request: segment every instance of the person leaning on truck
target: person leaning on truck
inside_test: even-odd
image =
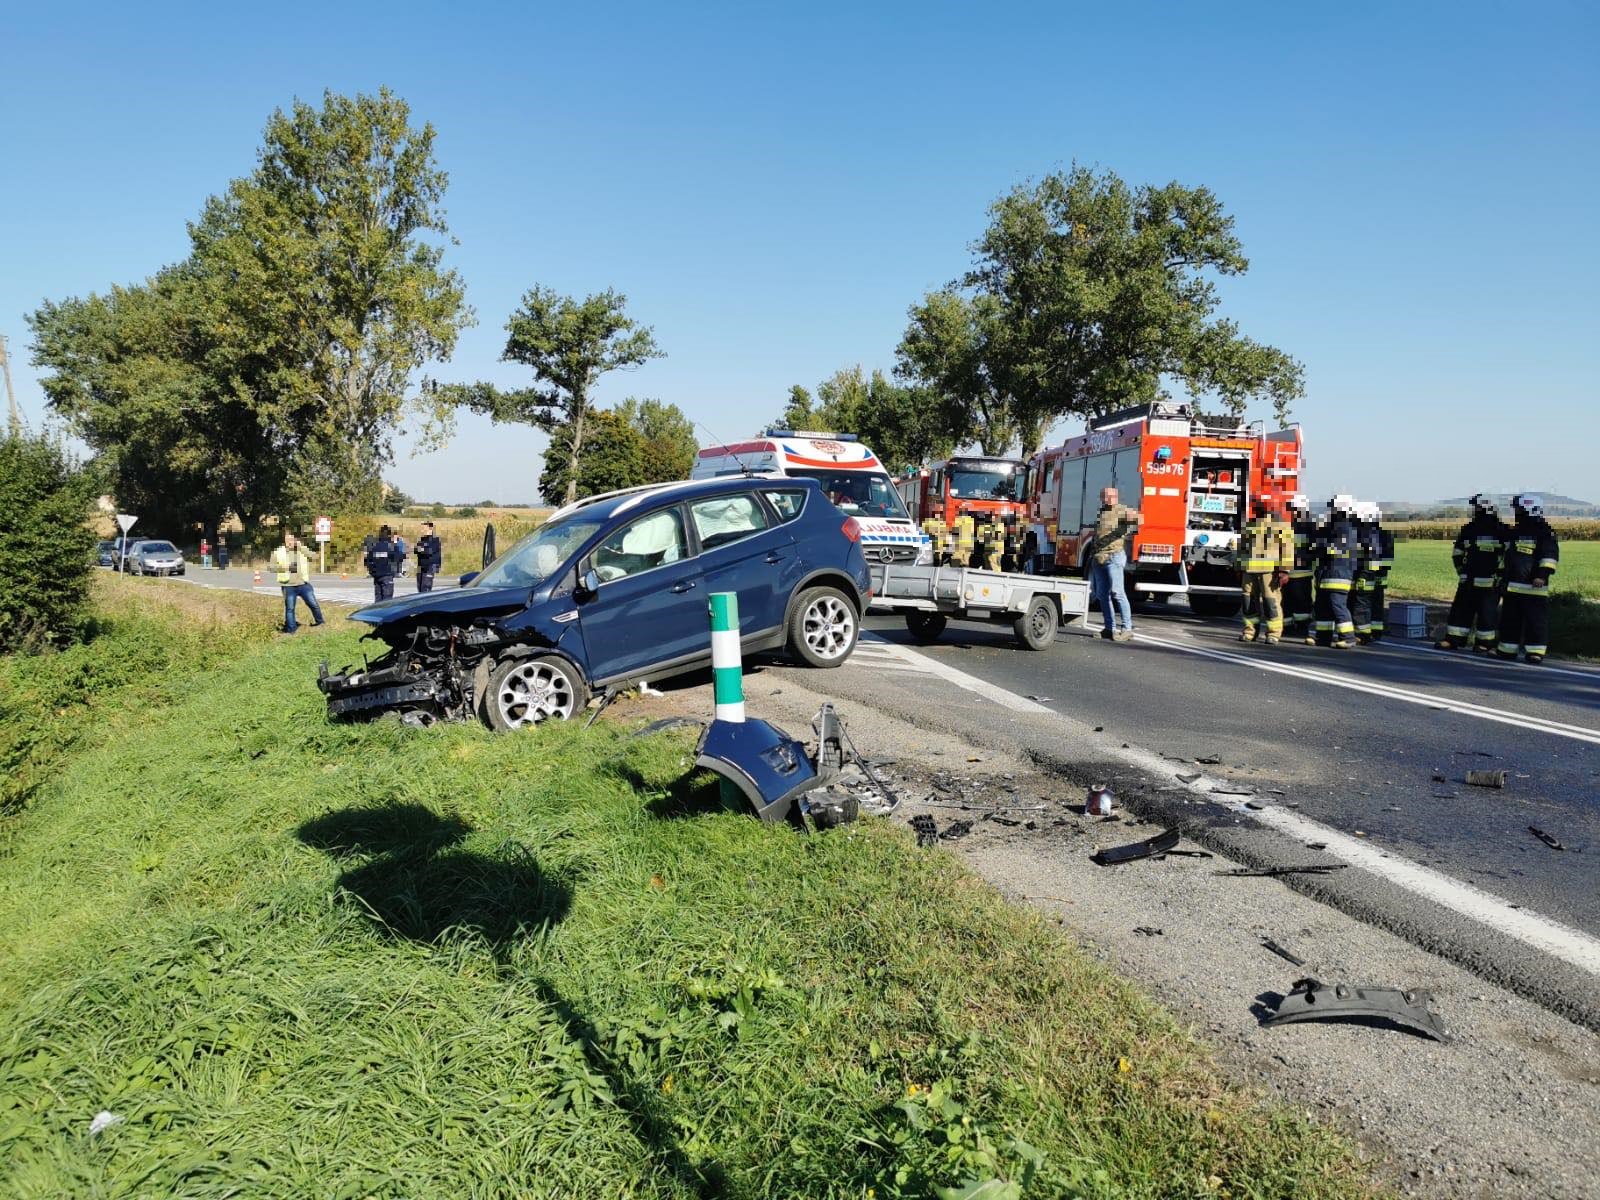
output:
[[[1281,641],[1284,626],[1283,589],[1289,581],[1295,560],[1294,538],[1290,527],[1276,515],[1271,496],[1261,495],[1256,498],[1251,518],[1236,544],[1235,561],[1241,572],[1243,595],[1243,628],[1240,641],[1265,640],[1268,645]],[[1258,627],[1265,624],[1264,634]]]
[[[1103,638],[1121,642],[1132,638],[1131,607],[1126,593],[1124,576],[1130,536],[1143,521],[1142,514],[1120,504],[1118,490],[1112,486],[1101,490],[1101,507],[1087,547],[1087,556],[1091,564],[1092,591],[1100,604],[1104,620]]]

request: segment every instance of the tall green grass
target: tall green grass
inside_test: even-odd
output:
[[[351,632],[234,646],[224,659],[166,665],[169,690],[110,741],[77,744],[36,791],[0,861],[0,1192],[20,1196],[1067,1196],[1345,1196],[1365,1193],[1348,1149],[1329,1134],[1224,1084],[1205,1055],[1172,1020],[1034,916],[1009,906],[944,853],[919,850],[902,830],[875,821],[809,839],[718,808],[716,787],[690,769],[686,741],[567,726],[502,738],[475,727],[329,726],[312,681],[317,659],[357,656]],[[94,1136],[87,1129],[100,1109],[126,1120]]]

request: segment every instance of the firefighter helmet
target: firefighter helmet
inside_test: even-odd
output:
[[[1514,501],[1514,507],[1518,508],[1529,515],[1535,517],[1543,517],[1544,511],[1542,497],[1536,494],[1526,493],[1517,496]]]
[[[1288,507],[1295,512],[1304,514],[1310,511],[1310,502],[1308,496],[1303,493],[1295,493],[1288,500]]]
[[[1341,493],[1336,495],[1328,502],[1329,511],[1336,514],[1354,515],[1356,507],[1356,501],[1350,495]]]
[[[1496,515],[1498,511],[1498,506],[1492,497],[1487,494],[1480,493],[1472,496],[1470,502],[1475,515]]]

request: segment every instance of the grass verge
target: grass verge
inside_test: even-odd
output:
[[[1347,1146],[1304,1119],[1225,1085],[1201,1048],[1165,1014],[1030,913],[1010,907],[947,854],[919,850],[903,830],[875,821],[809,839],[718,809],[715,785],[690,770],[682,739],[630,740],[606,725],[497,737],[475,727],[328,726],[311,679],[319,657],[355,657],[350,631],[261,644],[244,636],[223,656],[202,645],[154,670],[166,682],[159,705],[132,704],[118,737],[69,746],[15,824],[0,883],[0,1190],[16,1196],[968,1196],[1348,1196],[1367,1192]],[[88,1123],[102,1109],[125,1121],[92,1136]]]

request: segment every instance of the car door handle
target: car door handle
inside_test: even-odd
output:
[[[695,581],[689,580],[687,581],[681,581],[673,586],[670,590],[672,593],[679,594],[689,591],[697,586]]]
[[[774,564],[782,561],[785,556],[781,553],[776,551],[771,551],[765,557],[764,561],[768,564]]]

